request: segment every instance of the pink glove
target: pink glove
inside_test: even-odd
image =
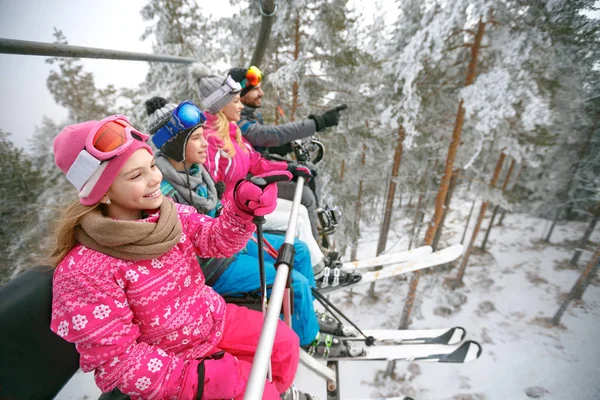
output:
[[[204,362],[204,385],[202,395],[202,399],[231,399],[236,398],[244,393],[251,367],[250,363],[240,361],[229,353],[225,353],[223,357],[219,359],[206,359]]]
[[[238,181],[235,187],[233,194],[234,203],[240,211],[246,214],[256,216],[263,216],[273,212],[277,203],[277,186],[273,183],[281,181],[288,181],[293,177],[288,171],[273,171],[251,177]]]

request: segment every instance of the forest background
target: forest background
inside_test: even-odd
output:
[[[491,233],[481,225],[486,212],[502,215],[513,210],[548,219],[545,240],[550,241],[554,224],[559,220],[581,220],[589,223],[577,242],[574,266],[582,254],[598,252],[588,240],[600,215],[600,101],[598,20],[589,16],[598,11],[592,0],[511,1],[455,0],[398,1],[392,10],[381,7],[368,19],[345,0],[278,2],[277,15],[263,63],[265,99],[262,113],[268,124],[297,120],[345,102],[349,106],[338,127],[319,136],[328,150],[318,172],[324,183],[326,202],[339,206],[344,214],[335,239],[336,247],[352,259],[356,254],[360,220],[382,224],[378,253],[394,245],[387,242],[387,229],[396,217],[411,215],[410,246],[443,242],[443,226],[456,187],[466,187],[475,207],[476,226],[452,286],[459,286],[479,232]],[[142,102],[157,94],[173,101],[199,100],[189,83],[186,65],[151,63],[145,80],[136,88],[100,87],[78,59],[47,59],[53,67],[46,84],[56,102],[68,110],[67,119],[57,120],[46,116],[25,149],[15,145],[8,132],[0,131],[0,216],[0,284],[7,281],[25,268],[38,262],[51,236],[51,223],[60,207],[74,195],[72,189],[54,165],[51,152],[53,138],[65,125],[117,113],[125,114],[143,130],[147,125]],[[254,1],[230,0],[235,13],[223,18],[208,18],[199,3],[187,0],[150,0],[140,12],[147,24],[141,39],[152,43],[153,53],[192,57],[213,68],[222,77],[230,66],[249,66],[261,15]],[[412,302],[409,297],[400,326],[408,326]],[[55,43],[69,43],[58,28],[53,35]],[[418,290],[418,273],[411,280],[411,294]]]

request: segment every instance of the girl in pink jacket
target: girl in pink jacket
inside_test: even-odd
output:
[[[224,182],[226,187],[224,201],[230,200],[232,190],[239,179],[243,179],[249,172],[254,175],[270,171],[290,171],[294,176],[310,176],[310,171],[304,166],[268,160],[261,156],[242,135],[236,123],[240,118],[241,112],[244,107],[240,100],[240,84],[229,75],[223,84],[222,79],[213,75],[204,67],[197,66],[191,70],[195,86],[207,112],[205,114],[207,118],[204,134],[208,143],[208,154],[204,166],[216,182]],[[298,215],[296,237],[304,242],[310,249],[311,261],[316,273],[324,269],[323,256],[319,245],[312,234],[309,215],[306,208],[301,204]],[[265,230],[286,230],[292,205],[291,201],[279,198],[276,210],[266,218]]]
[[[287,161],[272,161],[264,158],[243,138],[237,125],[229,121],[224,113],[220,112],[214,114],[206,112],[205,136],[209,144],[207,161],[203,164],[217,182],[226,182],[225,198],[230,199],[234,184],[231,183],[245,178],[248,172],[257,175],[267,172],[278,171],[286,171],[288,167]],[[238,97],[228,106],[238,113],[244,108]],[[219,132],[228,132],[228,135],[223,135]]]
[[[263,322],[261,313],[228,304],[205,283],[195,257],[228,257],[244,247],[253,232],[252,217],[272,212],[275,206],[276,186],[271,184],[262,190],[246,180],[237,186],[219,218],[214,219],[198,213],[193,207],[177,205],[162,197],[160,187],[162,175],[155,165],[152,151],[146,143],[147,136],[135,130],[124,116],[112,116],[99,121],[90,121],[66,127],[54,141],[55,162],[79,192],[79,199],[66,209],[56,229],[56,245],[51,256],[55,267],[51,329],[66,340],[75,343],[80,355],[80,366],[86,372],[94,370],[97,385],[104,393],[117,389],[134,399],[221,399],[242,398]],[[298,338],[290,328],[279,323],[272,355],[273,383],[266,382],[263,398],[276,399],[291,386],[297,368],[299,353]]]

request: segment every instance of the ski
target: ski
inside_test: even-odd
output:
[[[406,262],[396,265],[391,265],[375,271],[364,272],[360,281],[346,285],[329,286],[321,287],[317,289],[319,293],[324,294],[333,292],[339,290],[351,288],[355,286],[380,280],[428,268],[439,265],[445,264],[454,260],[461,256],[463,252],[463,247],[460,243],[435,252],[418,259]]]
[[[461,327],[454,327],[447,329],[406,330],[362,330],[366,337],[374,337],[376,346],[377,345],[437,344],[446,345],[453,345],[462,342],[466,335],[466,330]],[[350,341],[364,341],[365,339],[361,337],[350,337],[344,336],[341,340]]]
[[[326,361],[351,361],[366,360],[411,361],[445,363],[466,363],[476,360],[482,354],[482,348],[480,344],[474,341],[468,340],[461,344],[453,345],[431,344],[420,344],[372,346],[363,346],[363,355],[355,356],[348,356],[328,357]]]
[[[341,268],[345,271],[354,271],[382,266],[414,260],[432,253],[432,248],[429,246],[424,246],[403,252],[401,252],[381,255],[370,259],[353,261],[343,263]]]

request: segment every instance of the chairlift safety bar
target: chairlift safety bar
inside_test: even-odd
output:
[[[89,58],[156,62],[190,64],[196,62],[193,58],[143,53],[115,50],[111,50],[89,47],[50,43],[0,38],[0,53],[7,54],[55,57]]]

